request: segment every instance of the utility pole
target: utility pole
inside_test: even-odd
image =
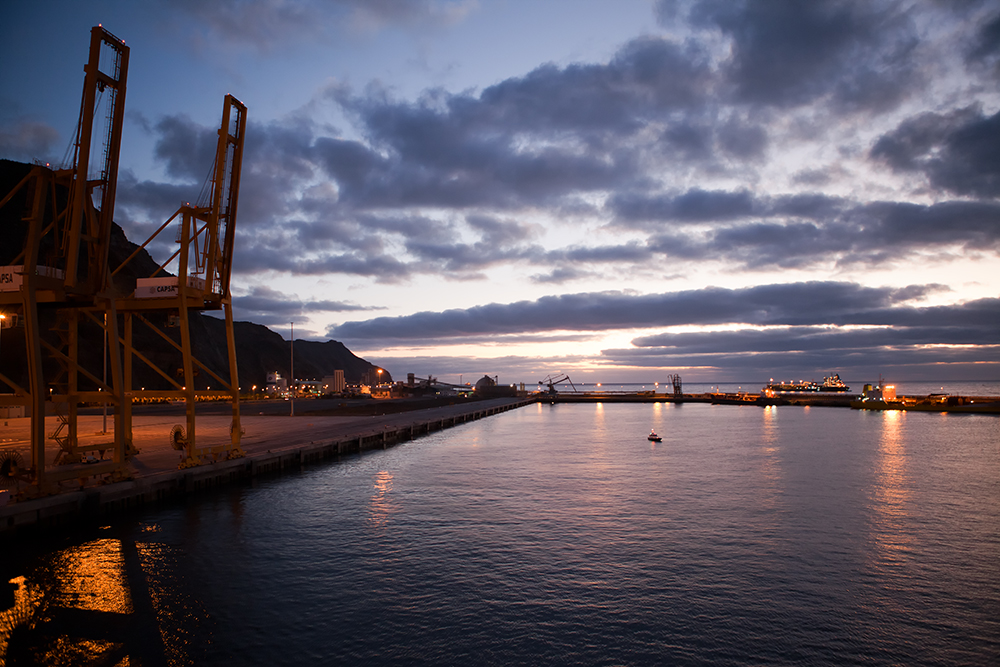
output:
[[[294,382],[294,322],[290,322],[291,331],[290,338],[290,376],[289,380],[290,392],[290,416],[294,417],[294,399],[295,395]]]
[[[108,345],[107,322],[107,312],[104,312],[103,348],[102,360],[103,382],[106,388],[107,385],[107,349]],[[107,397],[105,397],[103,401],[103,420],[102,433],[107,434]]]

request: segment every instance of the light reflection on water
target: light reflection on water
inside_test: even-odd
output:
[[[390,494],[392,490],[392,475],[389,471],[381,470],[375,475],[373,487],[374,491],[372,495],[370,507],[370,523],[374,529],[384,528],[394,507]]]
[[[12,648],[50,663],[159,664],[538,664],[986,664],[1000,655],[1000,503],[996,491],[1000,460],[996,418],[782,407],[767,408],[697,405],[538,405],[437,433],[397,447],[210,495],[119,523],[69,545],[24,550],[0,575],[20,578],[16,608],[0,614]],[[83,632],[95,618],[106,624],[104,636]],[[54,625],[67,608],[76,615],[69,625]],[[661,444],[645,440],[651,426],[665,438]]]
[[[760,446],[761,451],[760,472],[760,484],[761,492],[758,498],[762,508],[773,511],[778,510],[783,486],[779,444],[778,413],[777,406],[767,406],[762,409],[762,415],[763,419]]]
[[[164,545],[114,538],[98,538],[43,555],[29,574],[10,580],[16,587],[13,607],[0,613],[0,663],[60,665],[102,664],[117,665],[146,664],[194,665],[192,654],[187,651],[194,633],[199,635],[195,642],[203,642],[210,636],[205,621],[207,616],[196,600],[185,599],[183,589],[170,575],[176,568],[177,552]],[[155,524],[140,524],[139,532],[155,533],[158,529]]]
[[[905,529],[907,522],[907,505],[910,499],[910,481],[907,476],[905,443],[902,433],[902,423],[906,416],[904,411],[888,410],[877,414],[882,418],[882,429],[879,436],[873,488],[873,499],[872,508],[875,514],[873,537],[876,544],[876,556],[882,566],[905,561],[910,548],[910,535]]]

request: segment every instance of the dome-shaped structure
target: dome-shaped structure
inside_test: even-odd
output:
[[[474,390],[481,393],[481,392],[486,391],[496,386],[496,381],[492,378],[485,374],[481,379],[476,382]]]

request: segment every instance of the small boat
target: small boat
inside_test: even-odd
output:
[[[654,442],[662,442],[662,437],[656,434],[655,430],[651,430],[650,434],[647,437],[648,440]]]

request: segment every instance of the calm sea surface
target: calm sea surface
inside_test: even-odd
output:
[[[106,663],[260,665],[365,664],[1000,665],[1000,420],[996,416],[854,411],[849,409],[651,404],[535,405],[447,430],[389,449],[206,495],[49,543],[6,544],[0,576],[18,581],[17,607],[3,614],[0,641],[8,642],[8,665],[33,657],[47,664],[79,664],[102,655]],[[651,426],[665,437],[660,444],[645,440]]]

